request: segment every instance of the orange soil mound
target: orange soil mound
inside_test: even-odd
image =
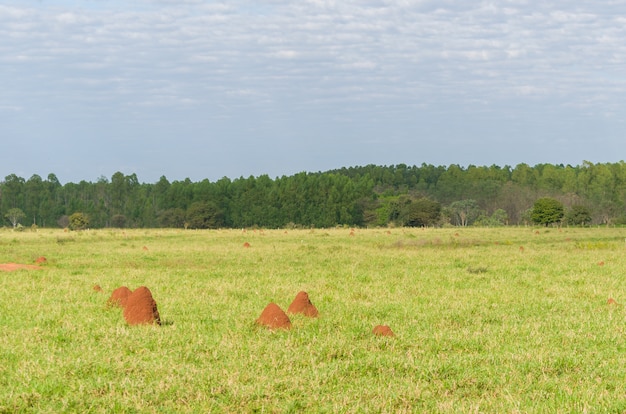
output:
[[[121,286],[113,291],[110,297],[106,303],[111,306],[125,307],[127,303],[128,297],[133,293],[129,288],[125,286]]]
[[[375,326],[372,332],[374,335],[381,336],[389,336],[391,337],[396,336],[395,335],[388,325],[378,325],[376,326]]]
[[[615,299],[611,298],[609,298],[607,302],[607,304],[612,305],[617,305],[617,303]]]
[[[40,257],[38,257],[35,261],[35,263],[41,264],[42,263],[46,263],[47,261],[46,257],[42,256]]]
[[[291,322],[289,318],[283,310],[279,306],[274,303],[269,303],[265,308],[258,319],[256,321],[257,324],[266,326],[271,329],[291,329]]]
[[[244,249],[245,248],[247,248],[251,247],[250,243],[246,242],[243,244]]]
[[[93,290],[97,292],[102,292],[103,290],[100,285],[96,284],[93,286]]]
[[[154,324],[161,325],[160,316],[157,309],[157,305],[153,298],[149,288],[142,286],[133,291],[132,294],[128,297],[124,311],[124,317],[129,325],[150,324]]]
[[[287,311],[288,313],[297,314],[297,313],[302,314],[308,317],[317,317],[319,313],[316,307],[312,304],[307,293],[308,292],[300,291],[290,305]]]
[[[0,264],[0,271],[14,271],[22,269],[37,269],[41,270],[41,267],[36,265],[23,264],[11,263],[6,263],[4,264]]]

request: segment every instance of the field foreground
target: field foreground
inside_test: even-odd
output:
[[[626,229],[471,228],[457,229],[220,230],[216,231],[126,230],[14,232],[0,229],[0,263],[34,264],[42,256],[48,260],[36,269],[0,270],[0,412],[605,412],[626,412],[625,277]],[[158,305],[162,325],[128,326],[119,308],[105,306],[110,293],[119,286],[148,287]],[[318,318],[290,315],[292,329],[272,331],[254,324],[266,305],[273,301],[285,311],[299,291],[306,291],[319,312]],[[373,327],[388,324],[395,337],[373,336]]]

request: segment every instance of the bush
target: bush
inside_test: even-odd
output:
[[[72,230],[82,230],[87,229],[89,225],[89,221],[87,215],[80,212],[77,212],[72,214],[69,218],[69,228]]]
[[[565,217],[566,222],[571,225],[579,225],[584,226],[590,224],[592,220],[591,212],[590,209],[585,206],[579,205],[573,205],[567,213]]]
[[[194,229],[213,229],[221,227],[223,224],[223,214],[214,203],[202,202],[196,202],[191,205],[187,211],[187,218],[186,222],[188,227]]]
[[[173,208],[162,211],[159,215],[158,220],[160,227],[173,228],[180,228],[184,227],[185,223],[185,211],[180,208]]]

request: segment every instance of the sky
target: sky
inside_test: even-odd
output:
[[[36,173],[44,179],[53,172],[61,182],[97,181],[117,173],[136,174],[140,182],[156,183],[162,175],[171,181],[249,177],[267,174],[270,178],[363,165],[461,165],[574,164],[623,161],[626,140],[626,0],[490,0],[249,0],[215,1],[193,0],[0,0],[0,180],[12,173],[27,179]]]

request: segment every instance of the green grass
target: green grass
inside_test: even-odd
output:
[[[0,273],[0,412],[351,412],[622,412],[626,410],[626,336],[626,277],[626,229],[429,229],[351,230],[245,231],[104,230],[66,233],[54,230],[15,233],[9,230],[0,231],[0,262],[32,263],[40,255],[49,259],[42,269]],[[158,305],[163,326],[127,326],[120,309],[105,306],[111,291],[124,284],[132,289],[148,285]],[[253,323],[271,300],[286,310],[299,290],[306,290],[321,314],[316,320],[292,315],[292,330],[271,332]],[[377,324],[388,324],[396,334],[394,338],[372,336],[371,329]],[[607,305],[607,298],[614,297],[621,305]],[[93,284],[99,284],[105,292],[93,291]]]

